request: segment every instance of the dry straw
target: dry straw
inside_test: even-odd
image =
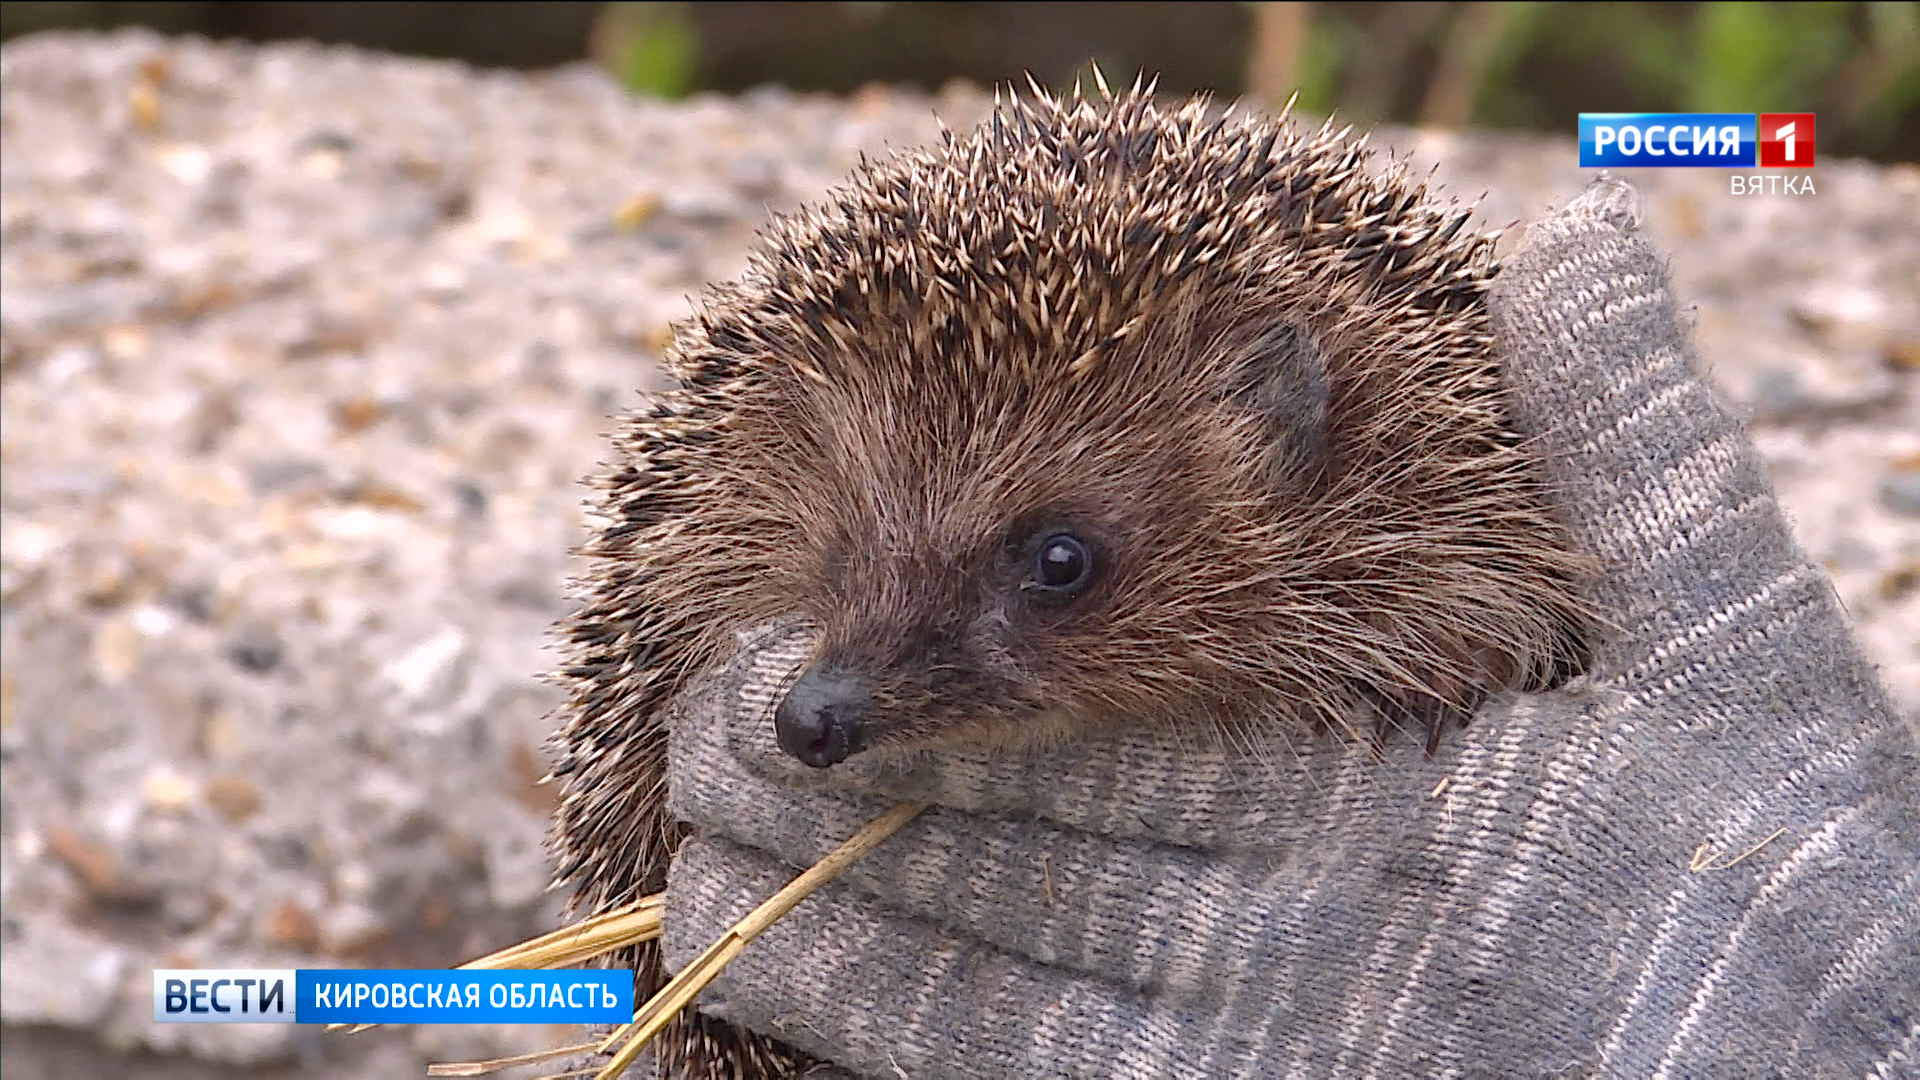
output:
[[[888,810],[748,914],[699,955],[636,1011],[635,1017],[601,1042],[562,1047],[527,1055],[476,1062],[433,1064],[427,1071],[433,1077],[479,1076],[509,1068],[587,1052],[612,1056],[599,1070],[553,1074],[544,1080],[592,1076],[597,1080],[612,1080],[626,1070],[642,1051],[752,940],[923,810],[926,804],[903,803]],[[573,965],[660,936],[664,897],[658,893],[623,908],[509,947],[464,965],[461,969],[541,969]]]

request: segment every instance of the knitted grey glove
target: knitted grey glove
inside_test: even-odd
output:
[[[1634,234],[1632,191],[1605,181],[1533,229],[1495,283],[1494,314],[1520,428],[1543,439],[1578,544],[1604,561],[1599,599],[1617,630],[1588,677],[1555,694],[1500,697],[1429,760],[1415,740],[1389,740],[1383,758],[1323,736],[1259,762],[1126,735],[1019,761],[945,751],[903,763],[860,757],[822,772],[777,750],[769,710],[804,650],[789,632],[749,642],[732,668],[690,694],[672,723],[671,811],[695,829],[673,864],[667,903],[667,963],[677,969],[756,904],[895,800],[939,803],[752,944],[697,1005],[867,1076],[1909,1076],[1920,1075],[1920,755],[1852,643],[1827,579],[1795,547],[1745,437],[1695,375],[1661,260]]]

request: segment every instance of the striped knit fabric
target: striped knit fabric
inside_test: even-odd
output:
[[[1411,738],[1389,743],[1383,760],[1328,739],[1302,739],[1261,762],[1132,736],[1021,762],[955,754],[809,770],[778,752],[767,716],[798,651],[792,634],[765,636],[683,704],[672,736],[672,810],[697,829],[672,868],[666,942],[674,966],[890,803],[909,797],[940,803],[749,947],[699,1005],[869,1077],[1524,1076],[1920,1077],[1920,755],[1853,645],[1828,582],[1794,545],[1746,438],[1697,378],[1661,260],[1634,233],[1632,191],[1607,180],[1539,226],[1499,277],[1493,301],[1519,424],[1545,441],[1564,506],[1582,544],[1605,562],[1602,599],[1617,630],[1592,675],[1558,694],[1497,699],[1429,761]]]

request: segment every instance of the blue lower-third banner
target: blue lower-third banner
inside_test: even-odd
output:
[[[634,1016],[633,972],[626,970],[257,969],[163,969],[154,971],[154,1021],[174,1023],[429,1024],[511,1023],[568,1024],[626,1023]]]

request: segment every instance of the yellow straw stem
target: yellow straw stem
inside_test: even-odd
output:
[[[596,1049],[597,1043],[587,1043],[478,1062],[442,1063],[428,1064],[427,1073],[428,1077],[469,1077],[486,1075],[503,1069],[545,1061],[564,1056],[591,1052]]]
[[[927,807],[924,803],[902,803],[881,815],[742,919],[677,974],[636,1013],[633,1022],[618,1029],[600,1045],[602,1054],[620,1044],[620,1049],[598,1073],[595,1080],[614,1080],[630,1066],[647,1044],[744,949],[745,945]]]
[[[583,963],[616,949],[658,938],[665,894],[652,894],[626,906],[517,944],[459,966],[456,970],[549,969]],[[345,1030],[350,1034],[378,1026],[373,1024],[330,1024],[327,1031]]]
[[[583,962],[619,948],[658,938],[665,894],[653,894],[625,907],[596,916],[501,950],[462,965],[460,970],[541,969],[561,967]]]

